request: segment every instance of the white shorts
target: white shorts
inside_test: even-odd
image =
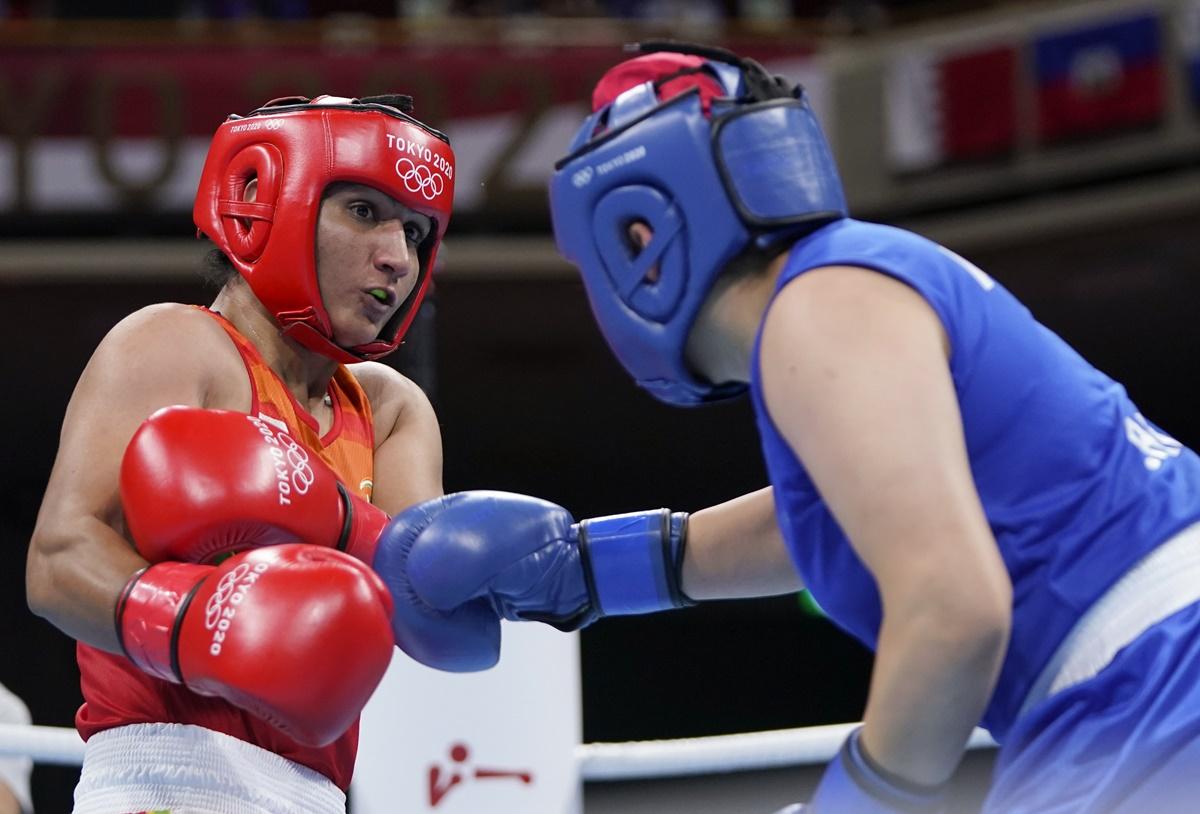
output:
[[[80,781],[75,790],[74,814],[118,814],[165,810],[173,814],[346,814],[346,795],[324,775],[264,749],[228,735],[192,725],[156,723],[126,725],[95,734],[87,741]]]

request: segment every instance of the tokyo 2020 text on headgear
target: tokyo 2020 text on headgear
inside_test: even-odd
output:
[[[749,245],[796,234],[846,216],[845,198],[831,152],[801,88],[769,73],[757,63],[720,49],[659,41],[634,47],[645,54],[615,66],[600,80],[593,98],[593,114],[581,125],[567,156],[557,163],[549,194],[558,250],[580,269],[597,322],[617,357],[642,387],[669,404],[695,404],[739,394],[745,386],[704,382],[689,369],[683,357],[688,334],[709,291],[726,265]],[[649,244],[639,249],[628,237],[629,225],[644,222],[653,232]]]
[[[382,357],[397,348],[425,296],[438,247],[449,222],[453,197],[455,156],[445,135],[410,116],[411,98],[398,95],[355,99],[328,96],[279,98],[245,116],[230,116],[214,135],[202,174],[193,213],[196,226],[224,252],[280,326],[283,335],[342,363]],[[335,181],[372,186],[433,221],[430,233],[417,248],[419,278],[411,294],[373,342],[348,349],[337,345],[319,290],[315,256],[316,228],[324,190]],[[255,201],[244,201],[249,181],[257,181]]]

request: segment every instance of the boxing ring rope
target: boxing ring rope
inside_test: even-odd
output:
[[[851,723],[708,737],[616,743],[588,743],[576,747],[576,760],[581,778],[586,781],[613,781],[761,770],[795,766],[823,764],[832,758],[849,732],[859,724]],[[0,724],[0,756],[30,756],[36,764],[81,765],[85,745],[73,728]],[[967,747],[974,749],[993,747],[995,743],[985,730],[976,729]]]
[[[84,751],[84,743],[75,730],[71,728],[33,725],[0,724],[0,757],[32,757],[35,763],[58,765],[81,765]]]
[[[582,779],[594,781],[642,779],[759,770],[827,763],[836,754],[845,738],[860,723],[848,723],[718,736],[618,743],[588,743],[577,747],[576,755]],[[994,747],[996,743],[985,730],[976,729],[967,746],[971,749]]]

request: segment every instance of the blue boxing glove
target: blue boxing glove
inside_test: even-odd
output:
[[[861,727],[852,732],[827,768],[809,804],[800,810],[807,814],[936,814],[941,811],[946,800],[946,784],[935,787],[920,787],[886,775],[864,751],[860,742]]]
[[[687,515],[663,510],[598,518],[578,523],[560,506],[535,498],[503,492],[475,491],[453,494],[421,503],[394,516],[380,537],[372,565],[391,589],[395,606],[393,626],[397,644],[414,659],[437,669],[460,672],[487,669],[499,660],[500,619],[541,621],[565,631],[580,629],[604,615],[638,614],[693,604],[681,591],[679,575],[685,547]]]

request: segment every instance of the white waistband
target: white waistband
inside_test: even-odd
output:
[[[1020,711],[1022,715],[1039,702],[1059,691],[1095,676],[1112,661],[1117,652],[1135,640],[1142,632],[1188,606],[1200,601],[1200,522],[1184,529],[1145,556],[1111,587],[1078,620],[1033,684]]]
[[[113,814],[166,809],[172,814],[346,814],[345,794],[322,774],[232,736],[192,725],[156,723],[125,725],[95,734],[87,741],[80,781],[76,788],[74,814]]]

